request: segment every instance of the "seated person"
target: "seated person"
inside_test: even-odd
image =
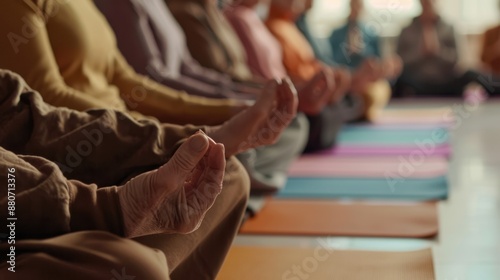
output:
[[[435,0],[421,0],[422,12],[418,17],[414,18],[411,24],[402,30],[399,38],[397,50],[403,61],[404,65],[403,72],[395,86],[395,96],[443,96],[453,97],[462,96],[466,87],[472,82],[481,84],[488,93],[493,94],[498,91],[493,84],[489,83],[489,79],[478,73],[470,71],[465,72],[457,68],[458,54],[456,40],[453,26],[445,22],[439,15],[435,5]]]
[[[170,89],[136,73],[127,63],[115,45],[115,38],[108,24],[90,0],[78,0],[66,2],[51,0],[51,5],[34,4],[27,0],[9,2],[6,9],[2,9],[4,23],[0,28],[0,34],[6,34],[0,41],[0,46],[5,46],[7,59],[0,61],[0,66],[17,71],[27,78],[27,83],[41,91],[46,101],[50,104],[80,110],[96,108],[110,108],[129,112],[140,118],[151,115],[163,122],[186,124],[188,123],[213,125],[220,124],[247,107],[246,103],[236,101],[232,99],[210,99],[193,96]],[[284,185],[288,166],[302,150],[307,135],[303,124],[294,122],[293,127],[282,137],[276,145],[285,147],[277,152],[255,151],[245,148],[246,153],[259,153],[255,162],[245,162],[245,166],[252,172],[252,179],[257,176],[271,192]],[[23,34],[24,18],[40,23],[29,27],[34,30],[32,36],[25,42],[15,34]],[[275,163],[274,167],[270,165],[271,160]],[[258,90],[264,93],[268,90]],[[261,182],[255,178],[255,183]]]
[[[120,186],[99,186],[66,179],[55,164],[41,157],[16,155],[0,147],[0,168],[10,171],[0,175],[3,181],[18,179],[15,190],[16,204],[15,216],[18,220],[10,223],[15,225],[15,262],[9,265],[11,246],[8,242],[0,243],[1,258],[0,273],[2,279],[11,279],[12,275],[17,279],[115,279],[116,275],[144,279],[200,279],[209,275],[214,279],[219,267],[209,267],[205,261],[198,263],[181,247],[186,245],[192,248],[190,237],[183,241],[182,236],[197,231],[221,190],[225,164],[223,146],[211,141],[200,133],[187,140],[169,162],[159,168],[140,175]],[[173,243],[159,250],[154,243],[146,244],[129,239],[136,236],[163,234],[164,244]],[[219,258],[221,263],[231,242],[221,239],[219,244],[228,243],[225,247],[213,244],[205,260]],[[8,188],[0,190],[0,206],[8,209]],[[187,263],[206,273],[196,276],[197,272],[185,273]],[[225,237],[231,237],[235,235],[240,219],[234,219],[232,232]],[[241,215],[243,208],[241,204],[233,210]],[[190,176],[197,180],[190,184],[184,183]],[[6,211],[2,211],[1,218],[7,221]],[[182,168],[197,168],[196,172]],[[207,215],[206,220],[213,223]]]
[[[367,29],[364,23],[359,21],[364,9],[363,0],[350,0],[350,13],[346,24],[338,29],[334,30],[330,36],[329,41],[333,60],[336,64],[345,66],[354,71],[360,71],[360,76],[366,76],[368,81],[360,90],[366,98],[368,104],[374,104],[374,110],[369,112],[367,118],[372,120],[377,113],[379,109],[385,106],[389,99],[391,94],[391,89],[387,79],[394,79],[399,75],[401,64],[397,56],[389,58],[381,58],[380,45],[379,38]],[[364,68],[371,69],[363,74]]]
[[[277,98],[279,106],[270,105],[273,109],[261,102],[259,110],[270,112],[262,116],[254,109],[251,123],[245,123],[238,116],[219,127],[203,127],[170,125],[151,120],[136,121],[124,112],[109,110],[94,110],[83,112],[54,107],[45,103],[37,92],[32,91],[18,75],[0,69],[0,139],[2,167],[15,169],[19,178],[16,190],[17,216],[19,220],[16,227],[17,247],[26,249],[18,258],[17,275],[27,275],[22,279],[35,279],[29,276],[55,274],[49,279],[68,279],[78,269],[85,276],[80,266],[90,265],[83,270],[95,273],[92,278],[108,278],[98,274],[115,270],[120,271],[127,262],[135,269],[151,261],[153,272],[169,272],[172,279],[190,279],[215,278],[234,236],[240,225],[248,194],[248,179],[242,165],[231,156],[252,147],[273,143],[294,114],[297,102],[291,87],[284,83],[277,85],[277,91],[266,94],[272,99]],[[72,232],[85,230],[107,231],[123,237],[137,237],[136,241],[162,252],[148,249],[130,241],[107,234],[89,232],[65,235]],[[150,261],[134,264],[132,255],[125,254],[127,245],[142,252],[138,261],[147,257]],[[34,244],[20,239],[57,237]],[[242,138],[231,144],[235,129],[240,129]],[[0,196],[0,206],[7,204],[5,187]],[[269,137],[252,140],[253,136],[265,131]],[[149,277],[144,279],[167,279],[168,275]],[[66,259],[68,250],[73,254],[71,260]],[[118,254],[114,261],[106,260],[114,254]],[[13,154],[29,155],[21,159]],[[9,246],[0,246],[3,253]],[[54,251],[54,244],[62,251]],[[2,259],[2,270],[7,262]],[[277,120],[285,121],[282,126]],[[279,102],[285,99],[293,102]],[[149,273],[145,270],[136,273]]]

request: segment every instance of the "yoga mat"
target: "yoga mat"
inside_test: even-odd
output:
[[[437,234],[438,230],[437,210],[435,202],[415,203],[389,203],[349,202],[318,200],[280,200],[270,199],[256,216],[246,221],[239,232],[246,234],[308,235],[321,236],[354,236],[422,238],[431,237]]]
[[[315,248],[255,247],[234,246],[230,250],[217,279],[222,280],[279,280],[283,279],[294,280],[298,279],[321,280],[435,280],[435,274],[431,249],[407,252],[383,252],[367,251],[335,250],[319,245]]]
[[[418,145],[418,143],[431,143],[436,146],[448,143],[449,137],[447,129],[442,127],[426,128],[410,128],[406,129],[374,126],[358,126],[350,125],[342,128],[337,140],[340,146],[349,144],[377,146],[398,145]]]
[[[448,168],[448,162],[446,158],[439,156],[435,156],[407,158],[400,156],[342,156],[320,155],[303,155],[293,163],[289,169],[289,177],[342,177],[371,178],[384,178],[388,173],[408,172],[410,178],[429,178],[446,175]]]
[[[399,173],[395,172],[390,175],[395,177],[391,177],[374,179],[360,178],[289,178],[285,187],[277,194],[277,198],[316,198],[320,199],[339,198],[367,198],[371,199],[376,198],[414,200],[435,200],[447,198],[448,190],[448,186],[446,177],[442,176],[426,179],[419,179],[405,178],[404,176],[396,177]]]
[[[389,109],[383,110],[379,116],[372,123],[379,124],[450,124],[454,123],[455,119],[452,109],[448,107],[441,108],[432,108],[410,109]]]

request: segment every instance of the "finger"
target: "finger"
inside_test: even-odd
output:
[[[185,181],[201,160],[209,148],[210,144],[210,140],[203,132],[199,132],[188,138],[178,149],[170,160],[158,170],[158,176],[160,180],[165,180],[170,177],[174,176],[180,184]]]
[[[224,147],[222,144],[218,144],[210,149],[208,159],[208,165],[202,177],[196,187],[194,194],[195,195],[190,198],[194,200],[190,202],[194,206],[198,207],[197,211],[201,214],[201,218],[211,208],[219,194],[221,193],[223,185],[224,175],[226,163],[225,158]]]
[[[201,180],[206,184],[202,184],[197,187],[204,193],[209,193],[218,195],[222,189],[222,185],[223,181],[226,164],[225,155],[225,150],[223,145],[219,143],[215,145],[210,149],[207,160],[207,166],[203,176],[204,176]],[[206,185],[211,185],[213,189],[207,189],[209,186]],[[201,188],[206,188],[204,189],[200,189]]]

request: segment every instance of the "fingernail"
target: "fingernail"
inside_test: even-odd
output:
[[[201,136],[203,137],[197,136],[195,136],[190,139],[189,147],[194,151],[197,152],[204,150],[207,145],[207,140],[206,136]]]

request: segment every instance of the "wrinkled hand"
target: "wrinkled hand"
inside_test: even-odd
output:
[[[227,157],[240,153],[249,149],[264,145],[269,145],[275,143],[278,139],[282,132],[290,123],[295,116],[297,111],[297,94],[295,88],[288,78],[269,82],[263,90],[260,97],[253,106],[235,116],[220,126],[207,129],[207,134],[215,141],[224,145]]]
[[[307,114],[311,115],[315,115],[319,114],[326,104],[328,104],[332,98],[334,92],[335,86],[335,80],[332,72],[327,69],[323,69],[316,74],[304,87],[302,87],[298,93],[299,99],[299,105],[298,110]]]
[[[119,189],[118,194],[123,216],[125,236],[132,237],[157,233],[190,233],[199,227],[206,213],[214,203],[216,198],[221,193],[225,166],[224,145],[217,144],[200,131],[189,138],[179,148],[171,159],[158,169],[142,174],[134,178]]]

